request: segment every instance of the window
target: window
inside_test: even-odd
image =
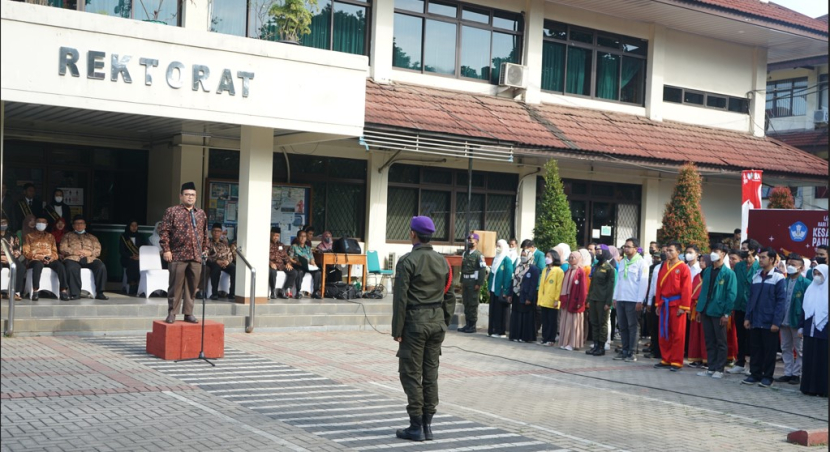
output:
[[[580,28],[552,21],[545,21],[542,63],[542,90],[551,91],[635,104],[644,105],[645,81],[645,70],[647,54],[647,42],[642,39],[615,35],[593,30]]]
[[[400,241],[408,239],[410,219],[415,215],[426,215],[433,219],[436,229],[433,239],[437,242],[462,245],[467,232],[468,181],[466,171],[450,170],[395,164],[390,169],[387,208],[387,240]],[[515,201],[518,177],[512,174],[481,172],[475,171],[473,175],[469,213],[471,230],[489,230],[497,232],[499,238],[510,238],[514,232]]]
[[[393,65],[398,68],[461,78],[474,79],[497,84],[501,66],[503,62],[520,63],[523,22],[521,14],[483,8],[449,1],[427,0],[395,0],[394,38],[393,45]]]
[[[822,74],[819,76],[818,95],[818,109],[828,109],[828,74]]]
[[[748,100],[744,98],[712,93],[665,85],[663,95],[664,102],[676,103],[741,113],[748,113]]]
[[[42,4],[53,7],[90,12],[96,14],[161,23],[174,26],[179,25],[179,0],[88,0],[81,2],[74,0],[48,0]]]
[[[766,114],[771,118],[797,116],[802,116],[806,114],[807,77],[802,78],[774,81],[768,82],[766,89]]]

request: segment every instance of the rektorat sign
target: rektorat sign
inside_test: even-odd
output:
[[[163,73],[167,84],[170,88],[178,89],[183,86],[189,73],[191,90],[196,91],[211,92],[209,80],[211,75],[211,69],[206,65],[196,64],[191,65],[189,72],[186,65],[178,61],[170,61],[166,66]],[[136,72],[143,72],[145,85],[152,86],[154,80],[153,76],[160,73],[158,59],[142,57],[138,59],[138,66],[143,66],[143,70],[130,63],[133,59],[131,55],[121,55],[113,53],[110,57],[109,77],[112,82],[118,82],[119,74],[124,83],[132,84],[132,77],[130,71],[131,66]],[[221,95],[225,93],[233,97],[236,93],[235,78],[241,79],[242,97],[247,99],[250,89],[250,81],[254,79],[254,72],[237,71],[235,77],[230,69],[224,68],[218,78],[211,79],[216,87],[216,94]],[[81,64],[88,79],[102,80],[106,78],[105,68],[107,56],[105,52],[90,50],[86,52],[85,64]],[[73,77],[80,77],[79,65],[80,61],[80,54],[77,49],[69,47],[59,47],[59,75],[65,76],[68,70]]]

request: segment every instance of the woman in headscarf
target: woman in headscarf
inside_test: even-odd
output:
[[[155,224],[153,232],[151,235],[148,240],[151,245],[153,246],[160,247],[159,240],[160,242],[159,230],[162,222],[160,221]]]
[[[610,347],[610,345],[615,338],[617,330],[617,323],[616,310],[614,305],[612,304],[608,326],[608,331],[607,342],[604,347],[607,351]],[[608,262],[613,266],[616,272],[621,256],[618,248],[614,246],[607,246],[612,259]],[[616,286],[616,279],[615,277],[615,288]]]
[[[513,261],[510,257],[508,250],[508,245],[506,241],[502,239],[497,241],[496,254],[492,263],[488,284],[490,292],[488,332],[488,337],[506,337],[506,326],[507,314],[509,307],[508,297],[512,294],[512,277],[514,269]]]
[[[53,192],[53,200],[44,206],[44,212],[46,215],[48,222],[53,225],[62,218],[64,225],[71,224],[71,215],[70,206],[63,202],[64,200],[64,194],[62,189],[56,188]]]
[[[510,325],[510,340],[521,342],[536,342],[536,332],[535,315],[540,271],[533,261],[533,252],[529,249],[525,249],[520,256],[520,263],[513,272],[513,295],[511,300],[512,306]]]
[[[803,338],[803,362],[800,391],[808,395],[828,396],[828,299],[828,265],[821,264],[812,269],[813,281],[805,292],[803,300],[803,312],[799,324],[799,336]]]
[[[586,297],[588,288],[586,272],[583,267],[582,253],[573,252],[568,256],[569,267],[564,277],[560,293],[561,309],[560,337],[559,342],[560,348],[569,351],[582,348],[585,339],[584,330],[584,313],[586,305]]]
[[[689,317],[689,340],[687,358],[689,362],[688,367],[694,368],[708,368],[708,361],[706,345],[701,320],[701,314],[696,311],[696,305],[702,289],[702,284],[703,270],[711,265],[711,257],[707,254],[699,256],[699,262],[701,270],[694,278],[692,284],[692,298]],[[711,376],[705,369],[700,376]]]
[[[567,261],[571,253],[571,250],[569,245],[565,243],[560,243],[552,248],[556,250],[560,257],[560,258],[566,262],[562,262],[561,267],[562,271],[564,272],[568,271],[569,265]]]
[[[37,231],[36,226],[36,216],[33,214],[27,214],[24,218],[21,224],[21,229],[18,233],[18,238],[21,244],[25,242],[25,237],[29,234]]]
[[[592,265],[594,262],[594,256],[585,248],[581,248],[579,251],[581,258],[581,263],[585,276],[585,289],[586,295],[589,290],[591,281],[591,273]],[[588,315],[583,315],[583,331],[585,340],[589,340],[591,327],[589,317]]]
[[[146,244],[146,240],[138,234],[138,222],[134,220],[128,223],[125,227],[125,231],[121,236],[119,245],[121,265],[126,271],[129,288],[128,294],[132,295],[136,293],[140,276],[139,257],[139,248]]]
[[[542,324],[542,337],[539,344],[546,346],[552,346],[556,339],[556,334],[558,327],[558,316],[560,308],[560,293],[564,274],[560,267],[561,263],[559,255],[555,249],[551,249],[546,253],[545,258],[546,267],[542,272],[538,292],[538,306],[540,307]]]

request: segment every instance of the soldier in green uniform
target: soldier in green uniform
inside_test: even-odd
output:
[[[462,299],[465,310],[466,326],[457,329],[459,332],[468,333],[476,333],[477,316],[480,298],[480,289],[484,282],[486,275],[486,264],[483,255],[477,249],[479,238],[478,234],[472,233],[468,238],[468,249],[464,254],[462,260],[461,272],[462,284]]]
[[[396,437],[417,441],[432,440],[431,422],[439,402],[437,381],[441,346],[455,309],[455,296],[450,289],[452,278],[451,268],[445,259],[428,244],[435,229],[432,219],[422,216],[412,217],[410,228],[410,238],[413,245],[412,251],[401,257],[397,263],[393,297],[392,336],[399,345],[398,353],[400,381],[408,399],[407,411],[410,419],[409,428],[396,430]]]
[[[608,249],[603,249],[598,252],[598,261],[591,271],[591,282],[587,297],[587,303],[594,342],[594,346],[585,352],[589,355],[600,356],[605,355],[605,343],[608,332],[607,327],[615,286],[616,270],[612,263],[614,262]]]

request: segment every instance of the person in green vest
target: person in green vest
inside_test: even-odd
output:
[[[708,370],[699,371],[698,376],[707,376],[718,379],[722,378],[727,359],[727,329],[737,296],[737,284],[735,273],[724,263],[728,258],[728,250],[725,244],[720,243],[713,245],[710,256],[712,265],[705,268],[702,273],[700,294],[696,306],[696,310],[700,316],[705,340],[708,362]]]
[[[734,306],[734,325],[736,329],[738,344],[738,352],[734,366],[727,371],[729,374],[739,374],[745,372],[746,368],[746,357],[750,355],[749,340],[749,331],[744,327],[745,313],[750,291],[752,278],[760,270],[760,266],[756,256],[761,246],[755,239],[748,239],[741,244],[741,262],[738,263],[733,270],[736,276],[737,286],[737,295]]]
[[[483,254],[476,249],[479,242],[479,234],[471,233],[468,238],[468,249],[463,253],[461,269],[462,299],[464,307],[466,325],[457,329],[457,331],[465,333],[475,333],[480,299],[480,288],[484,284],[486,269],[486,265]]]
[[[802,275],[804,262],[801,256],[792,252],[787,258],[787,270],[785,315],[780,328],[780,336],[782,356],[784,363],[784,375],[776,379],[777,382],[784,382],[795,385],[801,383],[802,363],[802,351],[803,339],[798,336],[798,321],[803,312],[802,305],[804,294],[812,282]]]
[[[412,218],[410,225],[410,240],[413,246],[412,251],[400,257],[396,267],[393,297],[393,311],[391,327],[391,335],[399,345],[398,353],[400,381],[408,400],[407,411],[410,422],[409,428],[396,430],[396,437],[416,441],[433,440],[431,423],[439,401],[437,381],[441,346],[455,310],[455,296],[451,289],[452,271],[446,259],[434,250],[430,242],[435,230],[434,222],[428,217],[417,216]]]

